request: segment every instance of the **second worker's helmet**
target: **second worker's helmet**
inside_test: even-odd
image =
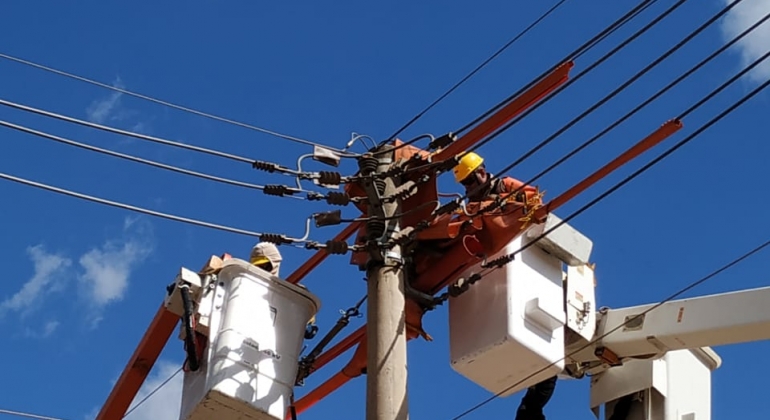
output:
[[[477,154],[473,152],[469,152],[462,157],[457,165],[453,168],[453,172],[455,177],[456,182],[460,183],[483,164],[484,159]]]

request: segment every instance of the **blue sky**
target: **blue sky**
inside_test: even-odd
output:
[[[185,8],[160,2],[120,3],[88,0],[75,3],[30,1],[0,5],[0,51],[165,100],[341,148],[355,131],[382,140],[492,53],[554,2],[355,2],[229,3],[185,2]],[[75,420],[90,418],[105,399],[148,324],[179,266],[198,268],[209,255],[227,252],[245,258],[255,239],[131,213],[5,181],[1,183],[0,250],[5,271],[0,293],[4,393],[0,394],[0,407]],[[765,214],[770,146],[766,141],[769,94],[765,91],[718,124],[571,223],[593,240],[600,306],[619,307],[656,302],[768,239],[770,223]],[[325,205],[264,196],[260,192],[209,182],[81,150],[3,128],[0,172],[161,211],[247,229],[301,235],[305,218]],[[291,166],[308,147],[186,113],[0,59],[0,92],[3,99],[113,126]],[[532,79],[633,6],[633,2],[571,1],[405,132],[404,139],[427,132],[439,135],[458,128]],[[718,11],[728,0],[690,1],[650,32],[480,150],[491,170],[505,166],[605,95]],[[770,38],[770,25],[765,25],[745,42],[724,54],[603,139],[537,182],[552,198],[691,105],[764,52]],[[509,174],[525,180],[612,122],[770,10],[770,0],[748,0],[727,17]],[[409,395],[412,418],[450,419],[490,395],[450,369],[445,306],[424,317],[433,342],[415,341],[409,345]],[[290,178],[256,171],[242,164],[139,141],[2,108],[1,119],[88,143],[203,172],[261,184],[291,182]],[[717,347],[724,365],[713,374],[713,418],[766,418],[770,412],[765,403],[768,342]],[[331,258],[304,281],[324,301],[319,321],[323,333],[366,291],[361,273],[341,257]],[[770,75],[766,64],[687,117],[684,130],[559,210],[564,217],[705,122]],[[302,419],[364,418],[365,379],[360,377],[302,415]],[[767,253],[751,259],[687,294],[692,296],[765,286]],[[587,380],[560,382],[547,412],[549,419],[589,420]],[[175,380],[128,418],[135,420],[175,418],[181,382]],[[670,4],[662,1],[576,62],[575,75]],[[152,389],[183,361],[182,343],[173,339],[147,382]],[[493,401],[465,418],[512,418],[521,394]],[[311,377],[299,396],[332,374],[347,360],[348,355]],[[286,274],[311,255],[301,249],[284,249]],[[323,241],[335,235],[335,228],[313,231],[311,237]],[[447,176],[439,182],[443,191],[461,191]],[[354,162],[345,162],[342,169],[352,174]]]

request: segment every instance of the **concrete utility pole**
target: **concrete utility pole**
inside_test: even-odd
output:
[[[390,249],[385,249],[381,246],[371,246],[369,262],[367,268],[368,287],[367,330],[367,420],[408,420],[407,375],[407,351],[405,313],[405,289],[400,246],[396,245]],[[384,200],[393,196],[396,191],[398,181],[389,176],[388,179],[364,182],[369,200],[369,216],[380,220],[367,222],[368,240],[370,245],[387,243],[400,228],[399,218],[391,218],[400,212],[400,200]],[[386,145],[379,149],[378,154],[366,163],[362,162],[362,174],[365,170],[372,174],[381,174],[386,171],[393,160],[392,146]]]

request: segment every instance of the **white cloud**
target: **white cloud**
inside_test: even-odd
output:
[[[14,295],[0,302],[0,315],[12,311],[21,312],[23,315],[38,307],[42,299],[46,294],[56,290],[60,290],[62,285],[56,282],[65,280],[63,275],[71,264],[71,260],[60,255],[46,253],[41,244],[33,247],[29,247],[27,251],[34,264],[34,275]]]
[[[118,109],[120,104],[120,100],[122,96],[122,92],[114,91],[104,98],[93,102],[86,108],[86,114],[89,121],[101,124],[107,121],[113,117]],[[125,87],[118,76],[112,85],[117,88],[124,89]]]
[[[79,258],[79,262],[84,271],[80,278],[81,282],[86,286],[92,302],[97,306],[104,306],[115,300],[120,300],[128,285],[128,280],[137,263],[142,261],[149,251],[145,246],[136,242],[130,241],[117,246],[113,243],[107,243],[101,248],[92,249]]]
[[[183,373],[179,372],[173,378],[125,418],[128,420],[175,420],[179,418],[182,393]],[[159,361],[153,369],[153,373],[144,384],[131,404],[131,408],[159,386],[176,372],[180,367],[178,363],[173,363],[165,361]]]
[[[732,39],[746,29],[757,22],[770,11],[770,0],[747,0],[734,7],[724,18],[721,25],[722,32],[726,39]],[[741,61],[744,66],[751,63],[766,53],[770,44],[770,19],[748,34],[738,42],[741,57]],[[763,81],[770,76],[770,57],[752,70],[747,77],[752,81],[756,82]],[[736,0],[721,0],[725,4],[731,4]]]
[[[106,306],[123,298],[128,288],[132,273],[147,257],[153,249],[152,226],[146,219],[132,216],[125,218],[122,228],[123,232],[120,238],[109,240],[99,247],[93,247],[78,258],[79,268],[74,269],[72,260],[65,256],[46,252],[41,245],[29,247],[27,252],[34,264],[34,274],[17,292],[0,301],[0,318],[11,313],[17,313],[23,318],[42,307],[45,298],[56,292],[76,290],[85,301],[85,316],[92,328],[96,327]],[[49,336],[57,330],[59,323],[49,311],[42,316],[47,316],[50,321],[43,323],[39,320],[33,320],[33,324],[21,325],[20,331],[25,337],[44,338]],[[71,299],[69,293],[65,301],[57,303],[56,310],[62,310],[62,303],[66,306],[84,302]],[[77,288],[72,288],[72,281],[77,279]]]
[[[152,245],[148,239],[151,234],[149,223],[141,223],[139,218],[127,217],[124,222],[124,231],[127,238],[119,241],[107,241],[103,246],[93,248],[79,258],[79,264],[83,270],[79,278],[82,289],[91,307],[92,312],[90,316],[93,328],[101,319],[101,312],[106,305],[121,300],[126,292],[132,272],[152,251]]]
[[[40,339],[46,338],[53,334],[59,326],[61,322],[53,320],[55,321],[50,321],[46,322],[40,331],[36,331],[26,327],[25,334],[26,337],[35,338],[42,338]]]

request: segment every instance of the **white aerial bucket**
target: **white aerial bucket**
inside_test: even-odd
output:
[[[450,364],[454,370],[492,393],[505,397],[561,373],[564,366],[564,326],[566,319],[562,282],[563,277],[560,260],[537,246],[532,246],[517,255],[513,261],[501,268],[496,270],[469,288],[467,292],[456,298],[449,299]],[[520,235],[489,260],[518,251],[527,241],[524,235]],[[480,265],[467,270],[466,274],[481,271]]]
[[[242,260],[232,259],[226,261],[218,276],[214,299],[201,301],[212,305],[209,344],[199,371],[185,374],[180,420],[236,419],[283,420],[288,407],[298,368],[298,360],[302,348],[306,323],[318,312],[320,301],[305,289],[282,280]]]

